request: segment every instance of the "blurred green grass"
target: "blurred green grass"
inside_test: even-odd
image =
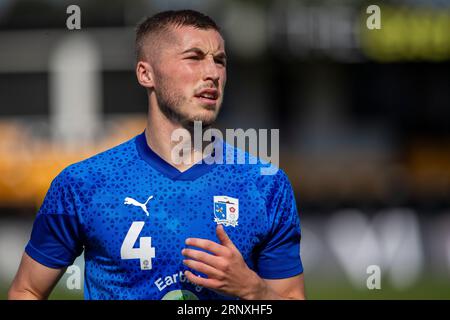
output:
[[[358,299],[367,300],[385,300],[395,299],[402,300],[431,299],[433,300],[450,299],[450,282],[448,278],[425,277],[418,281],[412,286],[402,290],[395,288],[386,281],[381,280],[381,289],[370,290],[366,288],[362,289],[356,289],[348,282],[342,280],[334,281],[323,281],[323,279],[309,279],[305,280],[307,299],[319,299],[346,300]]]
[[[438,278],[430,276],[417,281],[415,285],[404,290],[399,290],[394,288],[387,283],[385,286],[382,280],[381,290],[356,289],[352,287],[350,283],[344,280],[335,279],[332,281],[324,281],[324,279],[310,277],[305,281],[307,298],[313,300],[331,299],[332,300],[347,300],[360,299],[364,300],[393,299],[407,300],[410,299],[443,299],[450,300],[450,281],[446,278]],[[53,300],[72,300],[83,299],[83,295],[82,290],[66,290],[59,284],[48,299]],[[0,292],[0,299],[7,299],[7,286],[2,284]]]

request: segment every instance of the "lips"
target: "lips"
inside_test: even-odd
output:
[[[214,101],[214,102],[218,99],[219,95],[218,90],[216,89],[212,89],[212,88],[210,89],[204,89],[195,95],[198,98],[200,98],[204,100]]]

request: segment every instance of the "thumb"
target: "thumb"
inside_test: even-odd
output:
[[[221,243],[223,245],[227,247],[233,248],[235,247],[233,243],[227,234],[223,226],[224,225],[219,224],[216,228],[216,232],[217,236]]]

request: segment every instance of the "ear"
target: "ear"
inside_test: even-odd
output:
[[[152,88],[154,85],[153,69],[152,69],[151,65],[147,62],[142,61],[138,61],[137,65],[136,66],[136,73],[137,79],[140,85],[147,88]]]

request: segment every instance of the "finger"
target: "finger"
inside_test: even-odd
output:
[[[197,247],[206,250],[219,256],[222,255],[226,254],[226,248],[223,246],[213,241],[205,239],[195,238],[189,238],[185,240],[186,245]]]
[[[221,282],[217,279],[213,279],[203,278],[195,275],[191,272],[187,270],[186,270],[184,274],[188,279],[193,284],[212,289],[217,289],[221,286]]]
[[[211,266],[201,262],[189,259],[185,259],[184,261],[183,259],[183,264],[190,268],[202,273],[208,276],[208,278],[212,278],[223,281],[224,277],[224,273],[218,269],[211,267]]]
[[[221,269],[223,266],[223,264],[220,258],[211,254],[201,251],[193,249],[183,249],[181,252],[183,256],[202,262],[213,267],[217,269]]]
[[[217,225],[216,229],[216,233],[219,240],[222,245],[227,247],[230,248],[235,248],[234,244],[233,243],[227,234],[223,226],[224,225]]]

